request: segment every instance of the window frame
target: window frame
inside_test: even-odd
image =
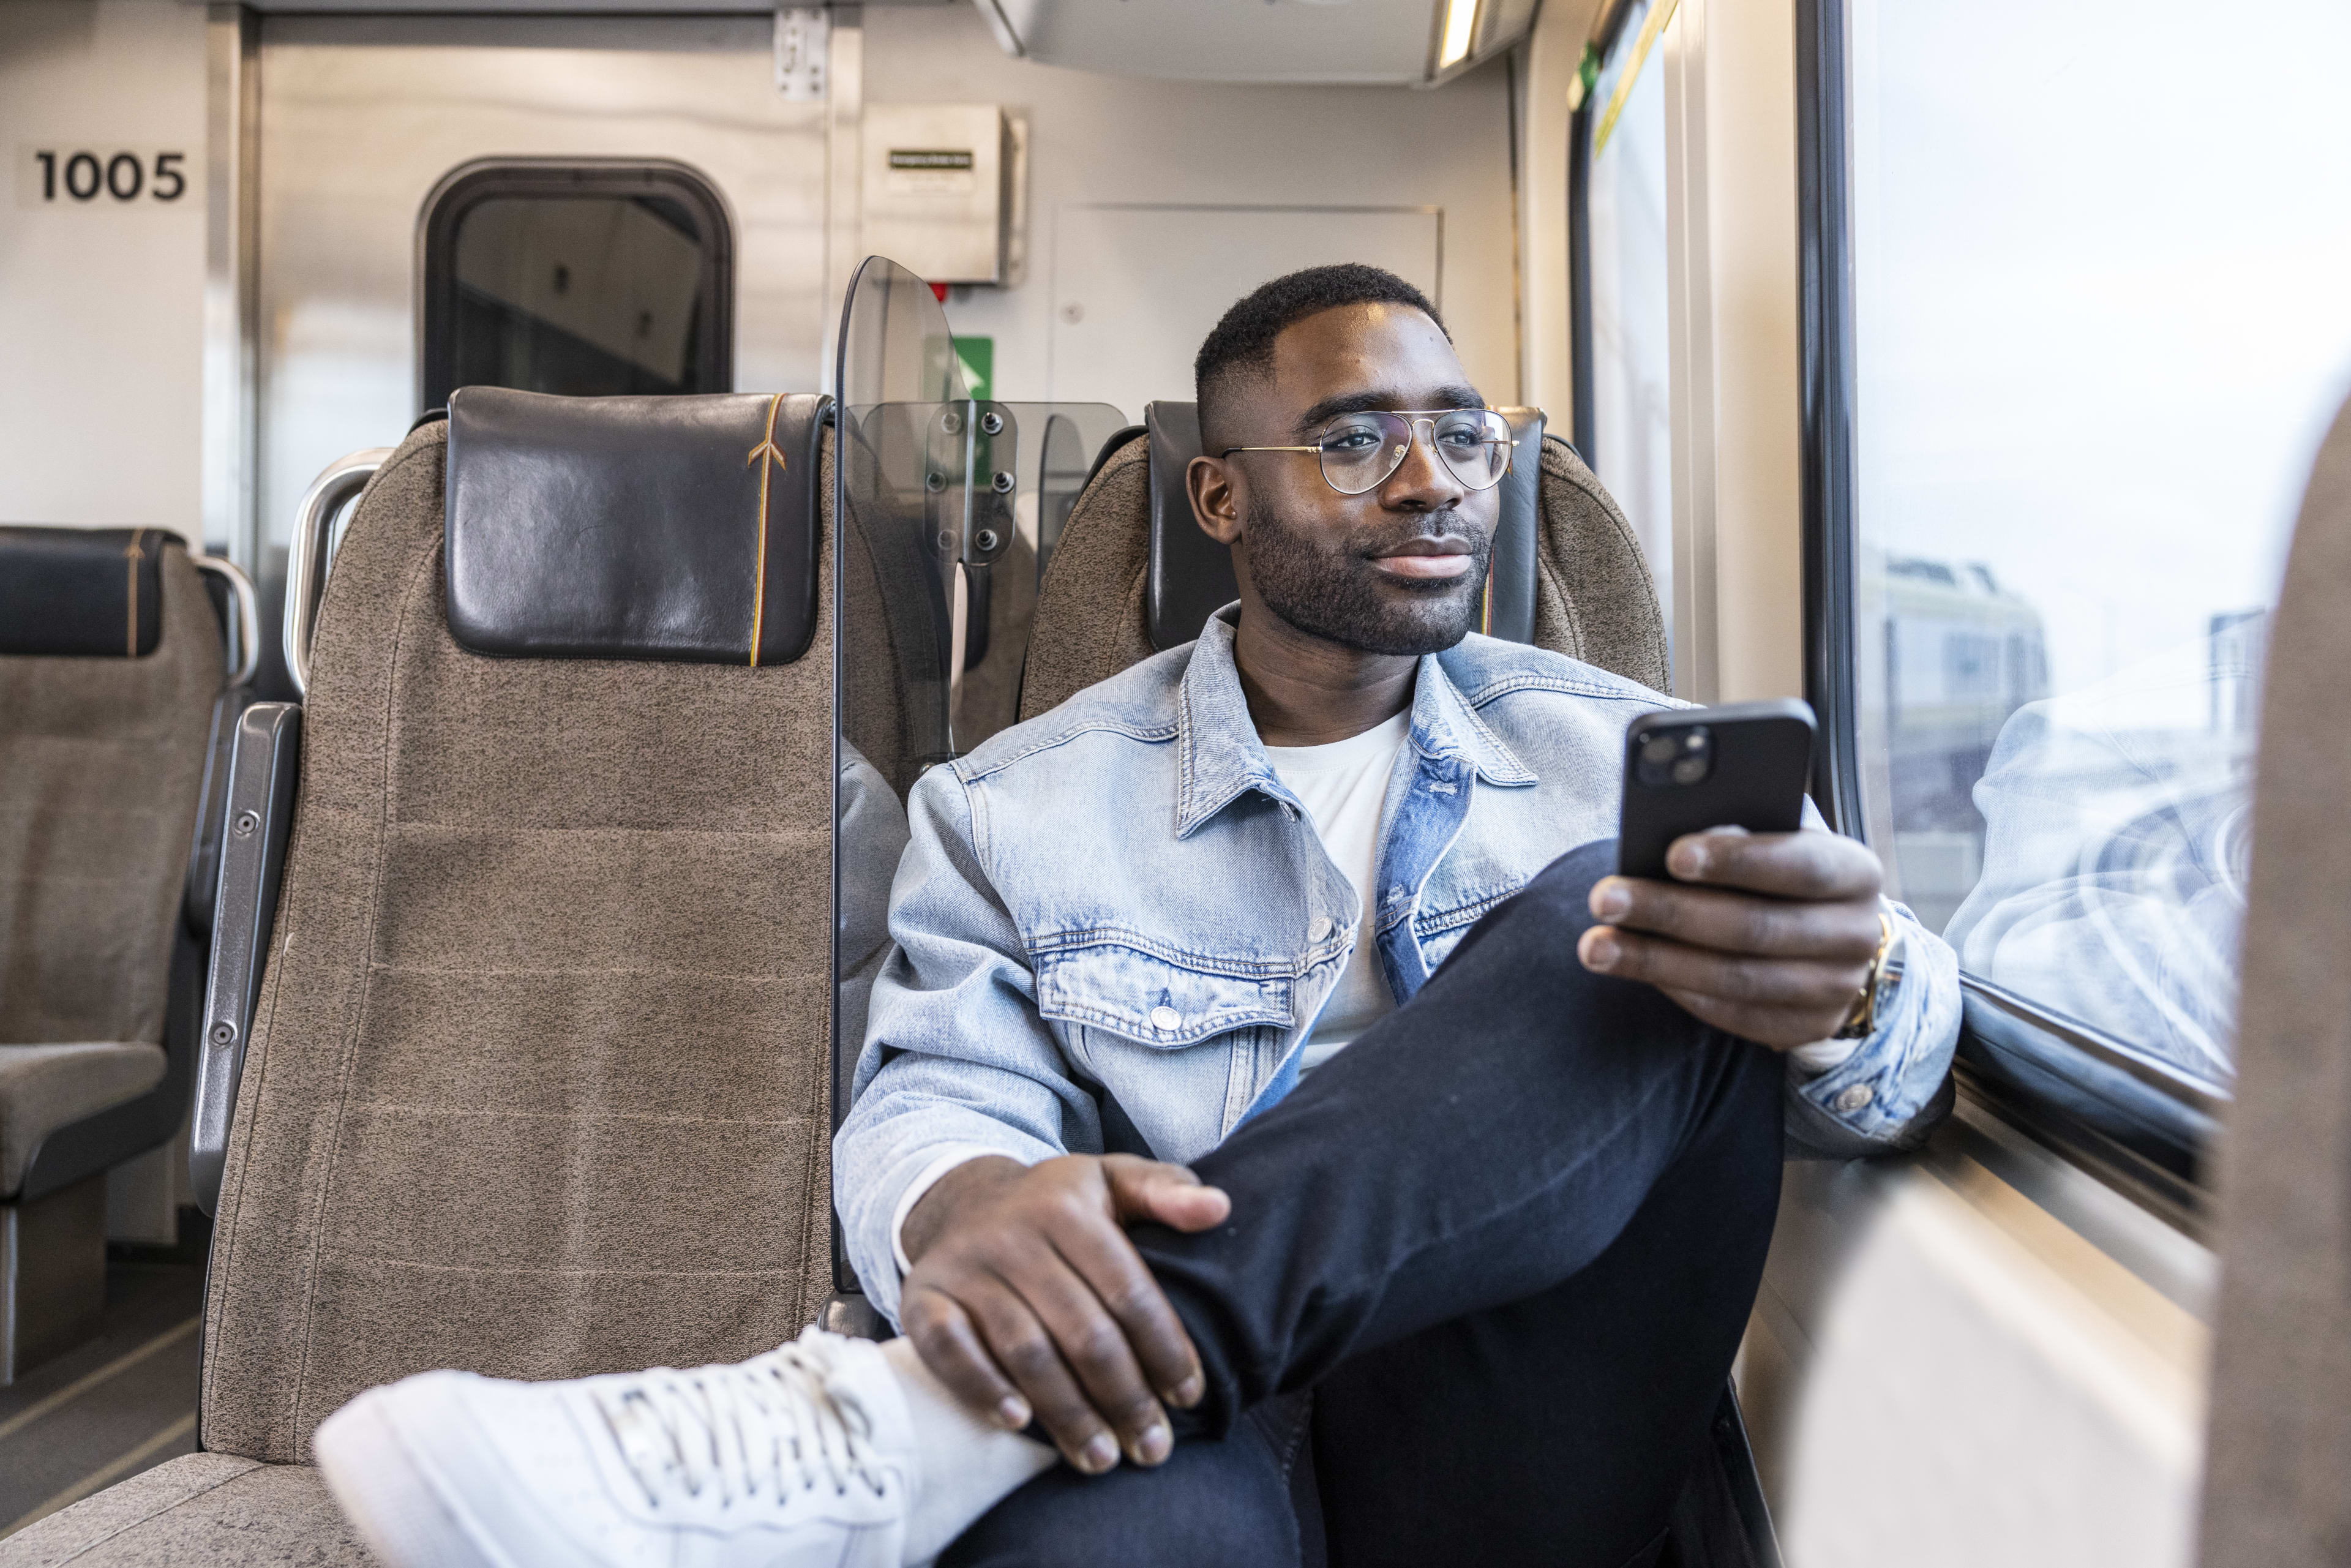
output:
[[[1856,404],[1849,36],[1845,0],[1797,0],[1798,229],[1801,354],[1802,626],[1806,695],[1820,722],[1813,791],[1824,818],[1835,831],[1869,841],[1861,789],[1856,669],[1858,531],[1855,424]],[[1962,1026],[1954,1073],[1960,1091],[2193,1238],[2208,1238],[2214,1215],[2211,1158],[2230,1096],[2096,1027],[1962,970]]]
[[[444,406],[454,387],[457,296],[454,246],[463,219],[475,205],[496,199],[555,197],[658,198],[683,207],[701,229],[701,298],[691,354],[698,382],[706,372],[712,392],[734,391],[735,235],[732,215],[718,187],[698,170],[674,159],[483,158],[459,165],[439,180],[423,202],[417,223],[416,393],[420,411]]]
[[[1571,114],[1569,126],[1568,194],[1572,425],[1573,444],[1578,455],[1589,463],[1596,449],[1596,365],[1593,358],[1592,244],[1589,208],[1593,135],[1601,105],[1596,99],[1596,80],[1622,43],[1634,6],[1632,0],[1605,0],[1605,7],[1596,20],[1578,70],[1589,70],[1591,78],[1584,95]]]
[[[1583,98],[1568,115],[1568,387],[1575,402],[1571,423],[1576,455],[1589,463],[1599,445],[1599,413],[1593,407],[1600,371],[1592,358],[1592,139],[1605,104],[1598,99],[1599,79],[1625,38],[1625,27],[1632,19],[1635,0],[1606,0],[1584,46],[1584,58],[1577,68],[1590,74]]]

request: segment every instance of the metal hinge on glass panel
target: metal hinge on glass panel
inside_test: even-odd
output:
[[[931,422],[927,454],[929,517],[943,583],[952,585],[960,578],[964,591],[949,602],[953,626],[947,671],[950,683],[981,663],[988,652],[993,569],[1011,547],[1017,529],[1015,504],[1018,432],[1008,409],[993,402],[968,400],[941,406]]]

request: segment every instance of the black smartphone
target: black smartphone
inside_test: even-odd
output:
[[[1630,722],[1626,733],[1619,836],[1619,873],[1629,876],[1667,879],[1666,852],[1677,838],[1707,829],[1731,825],[1757,832],[1793,831],[1801,826],[1815,730],[1814,716],[1808,704],[1797,699],[1777,699],[1646,714]]]

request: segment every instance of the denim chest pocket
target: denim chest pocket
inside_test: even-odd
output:
[[[1288,1025],[1292,1021],[1290,978],[1212,972],[1182,965],[1131,947],[1106,944],[1037,956],[1035,971],[1039,1010],[1046,1019],[1102,1030],[1144,1045],[1166,1049],[1185,1048],[1239,1028]]]

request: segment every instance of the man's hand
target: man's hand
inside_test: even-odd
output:
[[[1824,831],[1751,835],[1734,828],[1682,836],[1667,851],[1671,882],[1610,876],[1593,884],[1589,905],[1597,921],[1579,940],[1579,957],[1592,971],[1653,983],[1689,1012],[1723,1030],[1780,1051],[1829,1037],[1838,1029],[1859,995],[1879,941],[1880,863],[1862,843]]]
[[[1033,1411],[1072,1467],[1091,1475],[1113,1469],[1122,1449],[1139,1465],[1158,1465],[1174,1443],[1161,1401],[1188,1408],[1205,1388],[1196,1352],[1121,1224],[1148,1218],[1188,1233],[1211,1228],[1229,1214],[1229,1199],[1183,1166],[1116,1155],[1063,1156],[1028,1168],[1000,1156],[974,1160],[953,1169],[916,1203],[902,1235],[913,1268],[902,1291],[901,1322],[926,1365],[963,1400],[1016,1431],[1028,1427]]]

